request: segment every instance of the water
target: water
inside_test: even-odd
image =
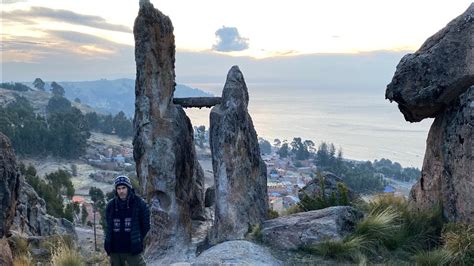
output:
[[[344,157],[359,160],[370,160],[386,158],[399,162],[405,167],[410,166],[421,167],[424,154],[427,134],[433,119],[427,119],[419,123],[412,123],[406,122],[395,104],[384,99],[384,90],[377,92],[358,92],[314,89],[299,87],[287,87],[269,84],[247,84],[250,98],[249,111],[258,135],[273,143],[274,138],[285,139],[291,142],[294,136],[312,140],[318,145],[322,141],[335,143],[336,148],[342,147]],[[210,109],[186,109],[187,114],[191,118],[193,125],[204,125],[208,126]],[[217,95],[221,95],[223,84],[196,83],[188,85],[206,90]]]

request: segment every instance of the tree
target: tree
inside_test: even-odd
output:
[[[271,154],[271,146],[270,142],[262,138],[259,138],[258,141],[261,155],[262,154]]]
[[[274,138],[274,145],[276,148],[280,148],[281,142],[277,137],[275,140]]]
[[[33,83],[34,87],[39,90],[44,91],[45,91],[45,87],[44,89],[45,84],[41,78],[36,78]]]
[[[279,152],[277,152],[281,159],[282,158],[287,158],[289,153],[289,145],[287,143],[283,143],[283,144],[279,150],[277,151]]]
[[[126,117],[124,112],[120,111],[113,119],[113,127],[115,130],[115,132],[119,137],[124,138],[132,136],[133,130],[132,125],[132,121]]]
[[[48,116],[53,114],[54,113],[63,113],[70,112],[72,107],[71,102],[67,99],[61,96],[55,95],[49,99],[46,109]]]
[[[292,153],[295,154],[295,158],[298,160],[305,160],[309,158],[309,153],[307,147],[302,143],[302,139],[298,137],[295,137],[291,143],[292,149]]]
[[[65,91],[63,87],[57,83],[53,81],[51,84],[51,91],[54,96],[57,96],[64,97],[65,93]]]

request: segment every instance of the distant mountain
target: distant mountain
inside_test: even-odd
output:
[[[122,79],[112,80],[100,79],[102,80],[75,82],[57,82],[64,88],[66,93],[65,95],[69,100],[74,101],[75,98],[79,98],[82,104],[88,105],[96,109],[101,112],[115,114],[123,110],[128,117],[133,117],[135,109],[135,80],[131,79]],[[209,97],[214,95],[198,89],[189,87],[181,84],[176,85],[175,97]],[[46,82],[45,90],[49,91],[50,82]]]

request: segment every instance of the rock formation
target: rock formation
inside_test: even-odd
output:
[[[20,189],[20,176],[18,172],[15,155],[9,139],[0,132],[0,252],[0,265],[12,265],[12,260],[11,251],[6,239],[6,237],[10,235],[10,230],[14,217]]]
[[[359,196],[347,187],[342,179],[338,177],[334,174],[330,172],[325,171],[321,172],[319,178],[315,178],[312,180],[298,192],[298,196],[301,201],[305,195],[306,195],[312,198],[320,197],[322,192],[321,179],[323,180],[324,194],[325,199],[329,199],[334,196],[336,200],[340,200],[344,197],[343,193],[346,192],[348,202],[352,202],[359,198]],[[339,183],[345,186],[344,188],[340,187]],[[344,189],[347,191],[342,191]]]
[[[135,55],[137,71],[136,80],[136,94],[134,126],[136,131],[133,143],[137,174],[142,188],[150,207],[152,227],[147,238],[147,255],[157,258],[164,254],[170,254],[174,252],[184,252],[191,239],[191,218],[199,218],[203,215],[204,195],[203,172],[196,158],[193,135],[193,129],[190,121],[181,107],[173,104],[173,95],[175,88],[175,73],[174,69],[175,55],[175,47],[172,23],[169,18],[154,8],[152,4],[147,1],[141,1],[139,13],[135,21],[134,29],[135,43]]]
[[[435,117],[428,136],[426,149],[421,178],[412,189],[410,197],[411,206],[420,209],[431,208],[441,203],[445,217],[452,221],[474,222],[474,170],[473,166],[474,70],[474,4],[471,4],[467,11],[452,21],[448,25],[426,41],[417,52],[404,56],[398,66],[392,81],[387,87],[386,98],[397,103],[406,120],[412,122],[416,122],[428,117]]]
[[[336,206],[318,210],[298,213],[265,221],[262,225],[262,240],[269,245],[282,250],[290,250],[297,249],[302,247],[319,243],[328,239],[335,240],[339,240],[353,232],[356,224],[363,216],[361,212],[350,206]]]
[[[14,223],[11,229],[15,231],[20,235],[29,236],[37,236],[64,235],[68,235],[77,238],[74,226],[71,222],[63,218],[56,218],[46,213],[46,204],[44,200],[38,196],[36,192],[28,183],[21,181],[20,193],[16,210],[16,214],[14,219]]]
[[[243,75],[237,66],[233,66],[229,71],[222,95],[222,103],[212,109],[210,115],[210,143],[215,184],[215,221],[212,235],[210,239],[212,243],[228,240],[242,239],[248,231],[250,225],[259,224],[266,219],[268,209],[267,186],[267,176],[265,164],[261,158],[256,132],[247,109],[249,97]]]
[[[205,251],[195,259],[192,261],[191,265],[283,265],[283,263],[273,257],[267,249],[251,242],[240,240],[228,241],[217,245]]]

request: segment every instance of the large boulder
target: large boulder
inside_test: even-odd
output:
[[[19,195],[21,182],[20,181],[20,175],[18,171],[15,155],[9,139],[0,132],[0,238],[2,238],[9,235],[9,231],[14,219],[16,207]]]
[[[243,75],[237,66],[233,66],[228,73],[222,96],[222,103],[212,108],[210,115],[210,145],[212,153],[212,161],[215,184],[215,207],[216,211],[213,231],[210,237],[211,243],[216,243],[227,240],[243,239],[245,234],[249,231],[249,226],[259,224],[266,219],[268,210],[267,183],[266,165],[261,157],[256,132],[247,108],[249,100],[248,92]]]
[[[474,75],[474,4],[471,4],[467,11],[452,21],[444,28],[426,41],[416,53],[406,56],[401,60],[391,83],[387,86],[386,97],[397,102],[407,121],[415,122],[427,117],[436,117],[428,135],[426,151],[420,180],[412,189],[410,197],[410,205],[416,209],[426,209],[439,206],[443,208],[445,217],[450,221],[459,221],[471,223],[474,221],[474,201],[473,148],[473,125],[474,111],[473,97]]]
[[[319,175],[298,191],[298,196],[301,201],[305,195],[311,198],[315,198],[324,196],[327,199],[331,199],[333,196],[335,200],[343,201],[345,196],[349,202],[353,202],[359,198],[358,194],[349,189],[342,179],[330,172],[324,171],[319,174]]]
[[[434,117],[443,112],[446,107],[461,94],[467,90],[474,82],[474,3],[461,15],[452,21],[443,29],[425,41],[418,51],[404,56],[398,65],[394,76],[386,91],[386,98],[397,103],[406,120],[412,122],[417,122],[428,117]]]
[[[474,142],[473,125],[474,111],[474,85],[469,90],[462,94],[456,101],[434,120],[429,132],[426,147],[426,151],[420,180],[414,186],[410,194],[410,200],[411,206],[417,209],[426,209],[442,205],[445,217],[452,221],[461,221],[469,223],[474,223],[474,156],[473,152]]]
[[[326,240],[339,240],[352,233],[357,223],[363,216],[361,212],[350,206],[337,206],[313,211],[298,213],[265,221],[262,225],[261,234],[262,232],[262,240],[269,245],[282,250],[293,250],[310,245],[316,244]]]
[[[275,259],[267,249],[254,243],[242,240],[238,240],[234,241],[228,241],[217,245],[205,251],[192,261],[191,265],[284,265],[281,261]]]
[[[20,177],[17,166],[14,152],[9,139],[0,132],[0,265],[12,265],[12,256],[10,247],[6,238],[10,235],[10,228],[13,222],[21,184],[20,181]]]
[[[136,70],[136,93],[134,126],[136,131],[133,143],[137,174],[146,198],[150,206],[151,218],[151,229],[147,238],[147,255],[152,258],[156,258],[166,254],[173,254],[176,258],[186,251],[186,247],[191,241],[192,217],[202,218],[204,207],[204,195],[203,172],[196,158],[193,135],[193,129],[190,121],[181,107],[173,104],[173,95],[175,88],[175,46],[172,23],[169,18],[154,8],[152,4],[147,1],[140,1],[140,9],[134,27]]]
[[[62,218],[56,218],[46,213],[46,203],[27,182],[22,181],[16,212],[13,225],[11,229],[17,232],[21,236],[40,236],[63,235],[72,236],[75,240],[77,237],[74,225],[66,219]]]

